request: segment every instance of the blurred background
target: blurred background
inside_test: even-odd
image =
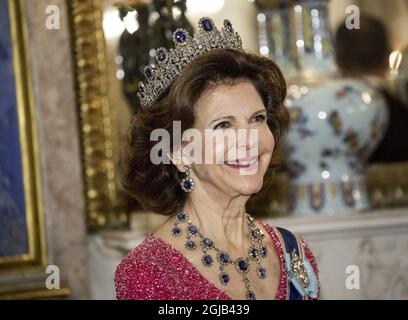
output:
[[[136,93],[140,82],[145,80],[144,66],[155,63],[156,47],[173,47],[172,32],[181,27],[194,34],[200,17],[211,17],[219,29],[226,17],[241,36],[244,50],[274,59],[282,69],[288,84],[287,106],[292,119],[286,141],[284,162],[271,187],[254,196],[248,203],[247,211],[273,225],[286,227],[302,235],[315,253],[319,265],[323,299],[407,299],[408,293],[408,135],[408,0],[402,0],[254,0],[85,0],[0,0],[0,299],[35,298],[90,299],[115,299],[113,274],[122,257],[140,243],[148,232],[160,224],[165,217],[144,210],[122,190],[119,180],[119,158],[128,134],[129,120],[139,109]]]

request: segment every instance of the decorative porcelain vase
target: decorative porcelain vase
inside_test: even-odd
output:
[[[262,11],[258,16],[260,40],[260,52],[274,59],[282,68],[288,83],[288,94],[286,102],[290,113],[291,121],[286,143],[287,151],[285,161],[289,173],[291,186],[291,199],[289,210],[293,215],[346,214],[370,209],[365,176],[366,161],[381,140],[388,123],[388,115],[385,103],[380,93],[360,80],[341,78],[337,74],[333,56],[332,41],[328,23],[327,7],[328,1],[304,0],[297,4],[282,2],[275,9]]]

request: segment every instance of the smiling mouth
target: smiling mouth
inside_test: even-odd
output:
[[[242,160],[225,162],[224,164],[230,167],[237,169],[247,168],[254,167],[258,162],[260,157],[259,156],[257,157],[252,157],[251,159],[247,160]]]

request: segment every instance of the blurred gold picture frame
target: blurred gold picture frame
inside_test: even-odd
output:
[[[69,6],[70,16],[70,22],[74,59],[80,132],[81,132],[83,171],[88,227],[92,230],[121,227],[128,225],[130,212],[126,209],[125,197],[117,181],[114,157],[118,151],[112,138],[115,132],[115,128],[112,124],[112,111],[108,96],[107,58],[103,28],[104,0],[72,0],[67,2]],[[395,206],[408,205],[408,163],[397,163],[399,164],[373,165],[368,170],[368,177],[370,197],[374,207]],[[252,198],[248,204],[252,211],[262,215],[276,215],[287,210],[289,198],[289,185],[287,175],[283,174],[278,174],[272,188]],[[138,2],[134,1],[123,1],[124,4]]]
[[[115,146],[113,142],[113,132],[111,116],[112,112],[108,97],[108,81],[106,67],[107,63],[104,34],[102,29],[104,1],[100,0],[91,0],[85,1],[73,0],[67,2],[70,19],[70,24],[76,82],[77,101],[81,139],[83,170],[83,179],[85,187],[85,194],[87,226],[91,230],[97,230],[103,228],[119,228],[128,225],[129,212],[127,211],[124,193],[119,190],[115,165]]]
[[[28,249],[26,253],[22,254],[0,257],[0,276],[5,274],[29,272],[33,271],[44,270],[47,261],[46,238],[44,222],[44,214],[43,199],[41,189],[39,150],[32,87],[32,77],[29,66],[28,43],[27,29],[23,3],[19,0],[8,0],[11,39],[13,55],[13,67],[15,79],[16,97],[21,154],[22,169],[26,225],[27,227]]]

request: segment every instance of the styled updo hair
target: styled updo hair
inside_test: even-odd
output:
[[[187,194],[181,189],[179,182],[185,175],[179,172],[174,164],[153,164],[150,158],[150,151],[158,141],[151,141],[150,136],[153,130],[163,128],[169,132],[171,145],[173,149],[173,121],[181,121],[181,134],[185,130],[193,127],[195,120],[195,109],[197,101],[208,90],[222,83],[231,85],[244,81],[248,81],[252,83],[260,95],[267,110],[267,123],[275,139],[275,147],[271,161],[265,175],[262,190],[269,186],[272,174],[276,167],[280,164],[282,156],[281,145],[281,139],[287,129],[289,118],[287,109],[283,104],[286,94],[286,84],[283,76],[278,66],[270,59],[254,54],[228,49],[218,49],[197,57],[184,68],[181,74],[167,92],[163,93],[157,103],[142,109],[132,117],[129,130],[128,141],[120,162],[121,181],[124,188],[128,194],[136,199],[145,210],[167,215],[172,214],[182,209],[187,198]]]

